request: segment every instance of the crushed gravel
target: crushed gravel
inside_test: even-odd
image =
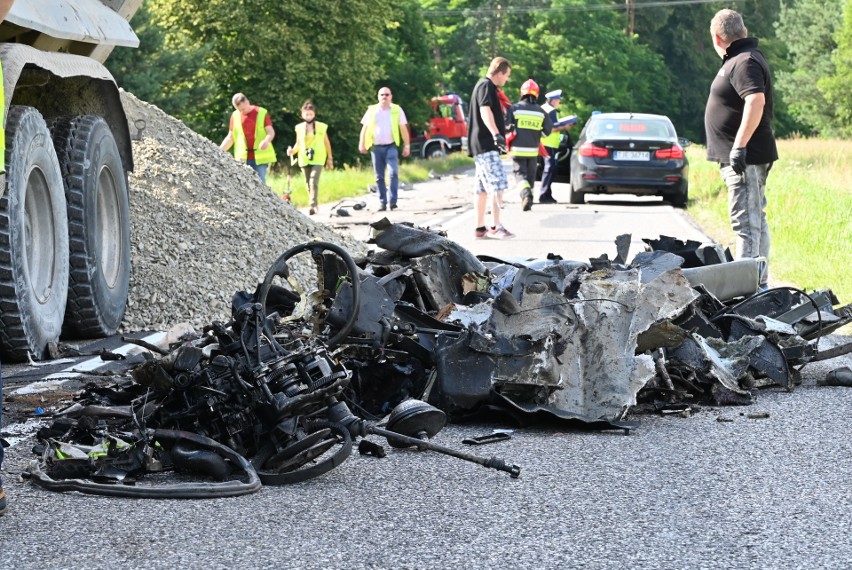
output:
[[[295,245],[313,240],[327,241],[343,246],[355,256],[366,252],[366,244],[313,221],[274,194],[250,168],[239,163],[213,143],[156,107],[122,90],[122,100],[132,133],[136,133],[135,122],[141,119],[146,123],[140,140],[133,141],[135,169],[129,176],[132,266],[128,305],[122,324],[122,331],[163,329],[186,322],[199,329],[215,320],[230,320],[230,298],[238,290],[253,291],[278,256]],[[315,269],[309,255],[301,253],[289,263],[292,276],[302,284],[314,283]]]

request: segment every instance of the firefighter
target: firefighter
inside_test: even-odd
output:
[[[540,145],[543,135],[547,136],[551,133],[553,126],[551,119],[543,108],[536,103],[540,90],[538,85],[533,79],[529,79],[522,84],[520,91],[520,100],[508,108],[507,115],[508,135],[510,154],[513,159],[513,170],[521,200],[523,211],[528,211],[532,208],[533,198],[532,189],[534,185],[537,168]]]

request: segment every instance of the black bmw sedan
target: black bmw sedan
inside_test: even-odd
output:
[[[627,194],[661,196],[677,208],[685,208],[688,200],[688,162],[683,149],[689,143],[684,139],[679,139],[672,123],[668,117],[662,115],[631,113],[599,113],[591,116],[585,125],[573,149],[570,160],[570,203],[583,204],[587,193],[604,194]]]

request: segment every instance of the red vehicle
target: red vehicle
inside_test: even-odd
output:
[[[467,105],[459,95],[452,94],[434,97],[430,100],[432,111],[427,130],[419,134],[412,133],[411,140],[411,155],[423,158],[437,158],[445,156],[451,152],[462,150],[462,145],[468,134],[468,129],[466,117]]]

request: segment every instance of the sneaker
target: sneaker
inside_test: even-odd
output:
[[[539,203],[542,204],[557,204],[558,202],[551,196],[548,196],[544,197],[540,197],[539,199]]]
[[[387,210],[387,206],[385,204],[381,204],[379,208],[378,207],[378,211],[385,211]]]
[[[393,203],[391,204],[390,205],[390,209],[393,210],[397,209],[397,204]]]
[[[2,516],[5,512],[7,508],[8,503],[7,498],[1,486],[0,489],[0,516]]]
[[[521,196],[522,200],[521,201],[523,211],[530,211],[532,207],[533,201],[533,196],[531,190],[528,188],[526,188],[522,191]]]
[[[309,215],[315,215],[316,211],[315,208],[310,208],[309,211]]]
[[[485,239],[487,236],[488,230],[484,227],[480,228],[476,228],[475,231],[475,237],[478,239]]]
[[[498,239],[512,239],[516,235],[507,230],[502,224],[494,228],[487,229],[487,234],[489,238]]]

